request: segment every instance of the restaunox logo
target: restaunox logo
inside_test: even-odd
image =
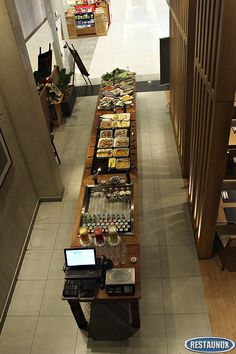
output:
[[[236,343],[231,340],[226,338],[216,337],[195,337],[197,338],[192,338],[187,340],[184,345],[186,349],[193,352],[202,353],[221,353],[228,352],[235,348],[235,344]]]

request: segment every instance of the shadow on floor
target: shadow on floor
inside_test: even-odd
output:
[[[96,303],[91,306],[90,322],[88,330],[88,337],[96,341],[114,341],[112,342],[121,341],[127,341],[129,337],[133,335],[137,330],[137,329],[132,328],[130,324],[129,308],[128,304],[124,303],[112,303],[106,304],[100,303]],[[93,341],[88,341],[88,346],[93,343]]]

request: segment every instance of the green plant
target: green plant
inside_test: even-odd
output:
[[[71,77],[73,73],[72,72],[68,73],[66,73],[66,69],[64,68],[62,68],[59,73],[59,76],[57,85],[56,85],[61,92],[64,93],[68,87],[68,86],[70,82]]]

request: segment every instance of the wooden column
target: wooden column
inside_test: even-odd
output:
[[[184,177],[189,177],[189,151],[191,132],[192,93],[194,68],[194,51],[195,29],[196,7],[196,0],[167,0],[170,11],[170,111],[179,154],[182,171]]]
[[[199,258],[209,258],[212,254],[212,250],[219,203],[220,193],[222,186],[224,167],[233,110],[234,98],[236,83],[236,43],[235,39],[236,27],[235,15],[236,11],[236,0],[217,0],[213,1],[203,0],[197,0],[197,14],[194,67],[193,100],[190,159],[189,198],[190,206],[196,237]]]

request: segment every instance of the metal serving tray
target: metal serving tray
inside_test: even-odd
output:
[[[84,214],[96,215],[100,214],[102,216],[103,214],[108,215],[106,214],[124,215],[127,220],[130,220],[129,225],[130,223],[129,231],[117,232],[121,235],[134,235],[134,192],[133,185],[123,184],[110,184],[102,185],[87,185],[85,191],[84,197],[80,225],[81,227],[83,223],[83,218]],[[109,190],[109,187],[113,189],[118,188],[118,190],[122,189],[129,188],[131,194],[129,200],[124,200],[118,199],[112,200],[107,198],[104,189]]]

